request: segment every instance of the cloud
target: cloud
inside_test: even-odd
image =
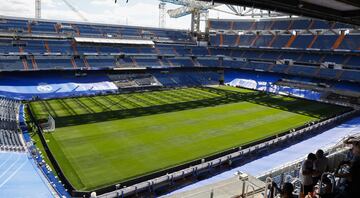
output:
[[[158,10],[159,1],[153,0],[131,0],[127,4],[125,0],[119,0],[116,5],[113,0],[66,0],[70,3],[83,15],[91,22],[139,26],[158,27],[159,15],[159,8]],[[73,11],[61,0],[42,0],[42,17],[46,19],[64,20],[71,21],[82,21],[78,14]],[[34,17],[35,13],[35,0],[1,0],[0,12],[2,15],[22,17]],[[187,16],[175,19],[169,17],[166,13],[166,28],[190,29],[191,16]],[[232,15],[229,15],[216,11],[210,11],[209,18],[236,18]],[[170,4],[166,4],[166,9],[174,9],[180,6]]]
[[[1,2],[0,11],[1,15],[15,16],[21,13],[21,16],[26,17],[30,17],[34,16],[35,10],[35,6],[34,1],[14,0],[2,0]]]

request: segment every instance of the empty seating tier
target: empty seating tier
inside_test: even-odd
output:
[[[0,98],[0,150],[22,151],[24,150],[23,145],[20,139],[20,137],[18,133],[18,126],[17,122],[20,103],[20,102],[12,100]]]
[[[210,19],[208,22],[208,27],[213,30],[237,30],[241,31],[258,30],[295,30],[318,29],[350,29],[354,26],[347,24],[335,22],[322,21],[324,20],[311,19],[293,18],[291,19],[278,19],[274,20],[270,19],[258,20],[260,21],[254,20],[234,20],[224,19],[226,20],[218,19]]]

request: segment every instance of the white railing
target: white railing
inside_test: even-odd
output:
[[[288,175],[292,175],[293,172],[299,172],[302,161],[304,161],[306,157],[307,156],[305,156],[301,158],[285,164],[281,166],[275,168],[264,173],[257,177],[259,179],[263,181],[267,179],[269,177],[273,178],[278,177],[280,177],[282,181],[279,182],[282,182]],[[343,143],[343,140],[347,138],[349,136],[342,138],[336,145],[327,147],[328,148],[322,148],[326,154],[327,152],[328,154],[327,156],[329,160],[329,168],[331,169],[335,169],[338,165],[338,163],[344,159],[345,159],[346,155],[344,153],[348,151],[350,148],[349,146]],[[359,136],[360,138],[360,133],[356,134],[351,136]]]

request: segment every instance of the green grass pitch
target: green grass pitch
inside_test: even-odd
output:
[[[327,104],[281,96],[267,94],[243,89],[227,87],[218,88],[188,88],[124,94],[63,99],[31,102],[30,107],[38,120],[47,118],[49,113],[56,119],[56,131],[45,135],[48,145],[66,176],[77,190],[90,190],[114,184],[149,173],[171,167],[264,138],[304,124],[308,122],[324,118],[345,111],[344,108]]]

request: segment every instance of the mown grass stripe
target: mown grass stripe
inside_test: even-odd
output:
[[[77,116],[55,118],[62,121],[65,127],[58,127],[54,133],[44,135],[50,140],[49,145],[64,171],[66,175],[78,190],[92,190],[96,188],[114,184],[138,176],[177,165],[234,147],[240,146],[284,131],[301,125],[305,123],[336,114],[347,110],[341,107],[310,101],[297,99],[226,87],[217,89],[213,88],[203,88],[199,90],[195,88],[147,92],[93,97],[97,102],[84,98],[80,100],[85,104],[79,105],[76,99],[65,99],[70,110],[76,112]],[[43,116],[52,109],[42,108],[41,103],[33,102],[31,106],[37,116]],[[52,106],[59,115],[69,115],[68,111],[60,103]],[[87,108],[98,108],[99,113],[89,113]],[[97,103],[114,106],[110,111]],[[76,125],[69,126],[65,123],[75,121]],[[56,103],[56,99],[50,103]]]

